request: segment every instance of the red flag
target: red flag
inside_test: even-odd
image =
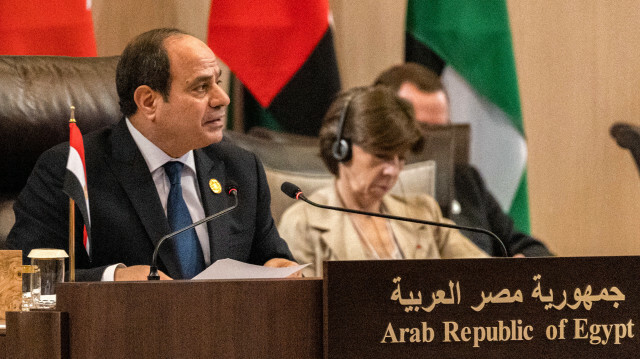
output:
[[[250,91],[262,107],[268,107],[273,99],[305,62],[328,29],[329,5],[327,0],[272,0],[268,1],[216,0],[211,3],[208,42],[212,49]]]
[[[83,216],[84,222],[83,244],[87,253],[90,258],[90,224],[89,201],[87,187],[85,159],[82,135],[76,124],[73,114],[69,123],[70,135],[70,147],[66,173],[63,187],[63,191],[73,200]]]
[[[91,0],[44,1],[40,0],[0,0],[0,55],[49,55],[72,56],[96,56],[96,48],[90,4]]]
[[[245,130],[253,126],[262,126],[277,130],[311,136],[317,136],[323,118],[336,93],[340,91],[340,82],[331,29],[329,25],[330,12],[328,0],[276,0],[262,1],[240,0],[212,0],[209,22],[208,44],[243,84],[242,107],[237,109],[242,113]]]

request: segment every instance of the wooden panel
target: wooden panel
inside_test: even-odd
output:
[[[640,38],[640,29],[636,24],[640,6],[639,1],[539,2],[509,1],[509,5],[524,116],[529,148],[529,183],[533,231],[561,255],[607,255],[640,254],[640,223],[637,219],[640,212],[640,188],[637,171],[628,151],[619,148],[609,134],[609,128],[616,120],[640,124],[640,98],[635,90],[640,86],[640,53],[634,48]]]
[[[80,358],[122,357],[141,358],[169,357],[174,358],[320,358],[322,354],[322,281],[318,279],[292,280],[200,281],[181,281],[110,283],[64,283],[58,288],[57,309],[69,313],[71,357]],[[109,343],[109,351],[104,351],[104,343]]]
[[[3,330],[0,330],[0,359],[2,359],[7,358],[6,353],[6,336],[5,329],[1,329]],[[3,323],[4,323],[4,321],[0,321]]]
[[[379,73],[392,65],[404,62],[404,18],[406,11],[407,0],[371,0],[363,1],[341,0],[329,0],[333,14],[335,35],[334,40],[342,84],[345,89],[357,86],[370,85]]]
[[[68,322],[66,313],[54,311],[32,311],[28,312],[7,312],[7,334],[5,344],[7,358],[68,358]]]
[[[5,320],[5,311],[15,311],[20,310],[21,301],[22,283],[20,275],[20,271],[22,263],[22,251],[18,250],[0,250],[0,320]]]
[[[92,9],[97,46],[99,56],[110,56],[119,55],[130,40],[138,34],[151,29],[161,27],[177,27],[194,35],[202,40],[206,41],[209,13],[210,0],[191,0],[187,2],[176,0],[140,0],[136,1],[114,0],[93,0]]]

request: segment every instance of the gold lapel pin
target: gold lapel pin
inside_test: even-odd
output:
[[[214,179],[210,179],[209,184],[209,186],[213,193],[218,194],[219,194],[222,192],[222,188],[220,183],[218,180]]]

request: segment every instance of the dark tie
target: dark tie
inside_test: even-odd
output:
[[[181,174],[183,166],[181,162],[172,161],[164,164],[164,168],[171,185],[167,202],[167,216],[172,232],[188,226],[192,224],[192,220],[185,201],[182,194],[181,179]],[[180,271],[180,277],[183,279],[190,279],[199,273],[204,269],[204,262],[202,250],[195,229],[190,229],[175,236],[171,241],[173,244],[173,250],[176,255]]]

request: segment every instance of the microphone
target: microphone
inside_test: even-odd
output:
[[[632,149],[640,144],[640,127],[625,123],[618,122],[614,124],[610,127],[610,134],[616,141],[619,146],[626,149]]]
[[[234,197],[235,203],[231,206],[221,211],[195,222],[188,226],[168,234],[162,237],[155,246],[150,267],[150,272],[148,276],[148,280],[158,280],[160,279],[157,266],[157,257],[160,247],[165,240],[173,237],[187,230],[189,230],[201,224],[208,222],[225,214],[236,208],[238,204],[237,191],[237,185],[234,181],[230,180],[226,188],[228,194]]]
[[[610,129],[610,133],[620,147],[627,149],[630,151],[638,169],[640,172],[640,126],[637,126],[619,122],[612,125]]]
[[[505,257],[509,257],[507,249],[501,239],[493,233],[487,230],[480,228],[462,226],[445,223],[429,221],[383,214],[356,210],[345,208],[329,206],[316,203],[306,198],[300,188],[289,182],[283,182],[280,190],[290,197],[297,200],[302,200],[316,207],[326,209],[335,210],[343,212],[352,213],[402,221],[435,226],[466,230],[474,232],[483,233],[495,239],[500,245],[503,253]]]

